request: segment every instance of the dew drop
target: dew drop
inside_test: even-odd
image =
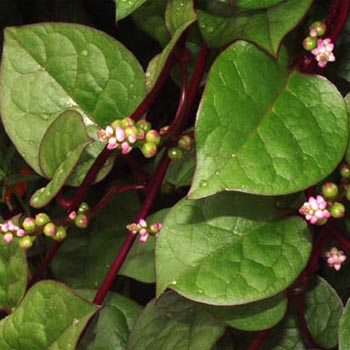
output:
[[[203,289],[198,289],[198,293],[201,294],[205,293],[204,292]]]
[[[35,143],[33,141],[29,141],[28,143],[29,145],[33,145]]]
[[[178,4],[182,7],[185,5],[183,4],[185,3],[181,2]]]
[[[84,49],[85,50],[81,50],[83,51],[81,52],[83,56],[87,56],[88,55],[88,51]]]
[[[50,116],[48,114],[44,114],[40,116],[42,117],[41,118],[44,120],[49,120]]]
[[[79,323],[79,319],[75,318],[73,320],[73,325],[77,325]]]
[[[212,32],[214,31],[214,27],[212,26],[208,26],[207,28],[207,32],[211,33]]]
[[[216,175],[218,176],[219,175],[219,171],[216,171],[215,174]]]
[[[134,87],[134,84],[130,84],[129,87],[131,89],[135,88]]]
[[[236,157],[236,154],[232,154],[231,156],[232,158]]]
[[[207,187],[208,185],[208,181],[206,180],[202,180],[199,182],[199,186],[202,187]]]
[[[200,28],[205,29],[205,27],[206,27],[204,23],[202,23],[201,25],[200,23]]]
[[[174,279],[171,283],[172,285],[176,285],[177,283],[178,282]]]

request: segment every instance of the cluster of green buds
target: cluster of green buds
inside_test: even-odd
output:
[[[140,238],[140,242],[145,243],[147,240],[149,236],[157,236],[162,227],[162,223],[156,223],[149,225],[147,224],[146,220],[142,219],[140,219],[137,223],[133,223],[126,226],[126,227],[131,233],[136,234],[134,235],[139,234]]]
[[[39,213],[34,217],[24,217],[20,224],[16,225],[12,219],[4,223],[0,223],[0,232],[3,236],[3,241],[10,244],[16,237],[20,247],[24,249],[29,249],[33,244],[38,235],[42,234],[55,240],[56,241],[61,241],[67,237],[67,226],[69,226],[73,223],[80,228],[86,228],[88,225],[88,219],[85,213],[89,208],[87,204],[84,201],[80,206],[77,212],[71,212],[68,217],[68,219],[58,220],[55,223],[49,216],[49,215],[43,212]]]
[[[189,151],[192,148],[193,144],[193,139],[188,135],[182,135],[179,139],[176,147],[172,147],[168,149],[168,156],[171,160],[175,161],[181,159],[184,155],[184,153]]]
[[[318,21],[312,23],[309,29],[309,35],[303,41],[303,46],[305,50],[310,51],[314,55],[319,67],[324,68],[328,62],[334,62],[336,58],[333,52],[334,48],[334,44],[332,42],[330,38],[319,38],[324,35],[326,31],[326,27],[325,23]]]
[[[130,153],[133,148],[139,148],[147,159],[153,157],[157,154],[157,147],[161,140],[160,135],[157,130],[151,129],[151,124],[144,119],[140,120],[137,122],[128,117],[127,117],[122,120],[117,120],[105,128],[98,131],[98,137],[101,142],[107,142],[107,148],[111,150],[118,149],[124,154]]]

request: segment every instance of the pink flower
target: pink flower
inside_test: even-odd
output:
[[[129,152],[133,149],[132,148],[128,143],[129,142],[124,142],[121,144],[122,154],[126,154],[131,153]]]
[[[324,68],[327,64],[329,62],[334,62],[336,59],[333,53],[334,45],[329,38],[325,38],[327,39],[318,39],[317,42],[317,47],[311,51],[318,63],[318,67]]]
[[[124,129],[119,126],[116,127],[115,136],[117,141],[119,142],[123,142],[125,139],[126,135]]]
[[[326,209],[327,205],[327,203],[321,195],[318,195],[316,198],[312,197],[309,198],[307,203],[306,201],[301,208],[299,210],[300,214],[304,215],[307,221],[308,221],[312,224],[320,224],[323,220],[328,218],[331,216],[330,212]]]
[[[332,247],[330,251],[325,253],[325,255],[327,258],[327,262],[329,266],[334,268],[337,271],[339,271],[343,262],[347,259],[347,258],[343,251],[340,250],[340,252],[336,247]]]
[[[107,149],[111,150],[117,148],[118,145],[115,137],[110,137],[108,141]]]
[[[3,236],[3,240],[7,243],[11,243],[13,240],[13,234],[11,233],[7,233]]]

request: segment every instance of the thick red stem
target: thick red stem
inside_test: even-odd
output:
[[[107,293],[114,281],[132,246],[137,236],[133,233],[129,232],[122,246],[114,260],[111,267],[108,272],[105,279],[97,293],[93,302],[97,305],[101,305]],[[169,163],[169,159],[165,152],[160,162],[154,175],[149,183],[149,188],[147,196],[141,208],[137,217],[136,222],[141,219],[145,219],[154,203],[156,197],[160,189],[168,167]]]
[[[336,10],[337,15],[335,19],[334,19],[329,29],[327,26],[327,31],[325,36],[329,38],[334,42],[337,40],[346,22],[347,17],[349,10],[350,1],[348,0],[340,0]]]
[[[267,329],[256,333],[255,337],[253,338],[248,347],[247,350],[257,350],[269,334],[271,331],[271,329]]]

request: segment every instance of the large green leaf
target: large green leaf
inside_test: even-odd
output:
[[[221,47],[236,40],[241,39],[253,42],[260,46],[272,54],[276,55],[282,40],[288,32],[292,30],[301,20],[307,11],[313,0],[290,0],[284,1],[270,8],[265,8],[254,10],[238,9],[226,4],[217,1],[205,0],[201,0],[198,13],[200,29],[204,38],[210,47]]]
[[[91,316],[96,312],[97,307],[82,299],[62,284],[52,281],[43,281],[33,286],[28,292],[23,300],[14,313],[4,319],[0,323],[0,350],[74,350],[80,334],[86,325]]]
[[[234,4],[235,6],[245,8],[262,8],[271,6],[282,2],[286,0],[238,0],[234,2]],[[218,0],[224,2],[229,3],[232,1],[230,0]]]
[[[143,308],[135,302],[121,295],[109,292],[103,304],[103,308],[95,318],[93,323],[91,324],[84,337],[79,344],[78,349],[87,350],[125,350],[128,338],[132,327],[137,317]],[[78,294],[89,300],[93,300],[97,290],[78,290]]]
[[[159,301],[153,300],[148,304],[135,323],[129,338],[127,349],[132,350],[158,349],[167,350],[188,350],[192,349],[209,350],[214,343],[222,334],[224,330],[224,324],[212,317],[197,304],[183,298],[172,292],[167,292]]]
[[[89,125],[95,122],[101,126],[105,126],[115,119],[119,119],[131,114],[145,95],[143,71],[136,59],[122,44],[103,33],[93,29],[78,25],[52,23],[9,28],[6,31],[1,73],[1,116],[7,132],[23,157],[38,173],[42,173],[39,164],[39,147],[45,133],[52,122],[65,110],[74,109],[83,114],[85,124]]]
[[[197,19],[196,13],[193,7],[193,0],[169,0],[167,4],[165,15],[165,19],[167,28],[171,35],[174,35],[179,28],[184,24],[188,22],[191,22]]]
[[[340,320],[339,329],[339,350],[348,350],[350,347],[350,298],[347,302]]]
[[[267,195],[283,194],[300,191],[320,181],[333,171],[344,155],[348,137],[348,117],[343,99],[335,87],[323,77],[306,75],[293,71],[287,71],[280,61],[276,61],[251,44],[241,41],[232,45],[221,54],[212,67],[198,113],[196,127],[197,165],[190,194],[192,198],[204,197],[223,190],[234,190]]]
[[[273,296],[288,287],[306,265],[310,251],[309,235],[305,222],[297,217],[291,217],[285,220],[279,220],[275,208],[274,198],[266,198],[243,194],[226,192],[200,200],[182,200],[170,210],[157,242],[156,253],[157,296],[168,287],[191,299],[214,305],[235,305],[244,304]]]
[[[279,294],[274,297],[252,303],[235,306],[206,306],[206,310],[214,316],[235,328],[247,331],[256,331],[273,327],[283,318],[287,308],[287,299],[283,294]]]
[[[60,249],[52,264],[52,269],[56,278],[75,288],[96,288],[102,283],[110,266],[122,244],[127,233],[126,225],[132,223],[137,214],[139,203],[136,193],[118,193],[115,198],[111,200],[106,208],[97,216],[96,220],[87,230],[71,229],[65,243]]]
[[[305,316],[309,330],[316,343],[325,348],[332,348],[336,346],[338,342],[338,332],[339,322],[343,309],[342,301],[341,300],[334,289],[323,279],[319,277],[313,281],[310,289],[305,296]]]
[[[11,244],[5,243],[2,239],[0,242],[0,309],[10,309],[16,306],[25,293],[28,275],[28,269],[25,251],[18,245],[16,240]]]
[[[347,108],[348,116],[350,115],[350,93],[349,93],[345,96],[344,100]],[[349,144],[347,150],[346,155],[346,159],[349,164],[350,162],[350,146]],[[349,119],[349,124],[350,122],[350,117]],[[350,131],[350,126],[349,129]],[[349,135],[348,136],[349,138]]]
[[[120,20],[126,17],[132,13],[139,8],[142,4],[146,2],[146,0],[131,0],[133,1],[127,0],[115,0],[116,4],[116,16],[117,20]]]
[[[154,254],[156,239],[154,238],[149,238],[146,243],[143,243],[138,240],[135,241],[120,271],[120,275],[124,275],[145,283],[155,283],[155,271]],[[158,222],[162,223],[169,210],[170,209],[163,209],[146,218],[148,224],[158,223]]]

